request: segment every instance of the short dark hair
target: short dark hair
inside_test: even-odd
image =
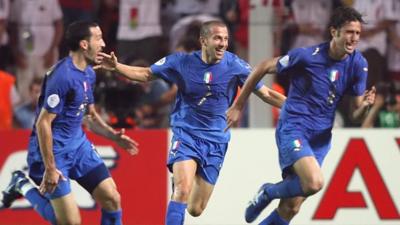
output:
[[[362,17],[362,14],[358,12],[358,11],[351,7],[339,7],[334,10],[334,11],[331,16],[329,24],[329,27],[336,28],[334,29],[339,29],[348,22],[358,21],[359,22],[364,24],[365,23]]]
[[[226,24],[223,22],[219,20],[211,20],[213,21],[204,22],[201,27],[200,32],[200,37],[208,37],[210,35],[211,31],[211,27],[218,26],[222,27],[226,27]]]
[[[91,33],[90,28],[93,27],[97,27],[98,25],[97,23],[86,21],[76,21],[78,22],[74,22],[68,26],[65,36],[65,41],[67,46],[69,50],[73,51],[77,51],[80,47],[79,44],[81,40],[89,40]]]

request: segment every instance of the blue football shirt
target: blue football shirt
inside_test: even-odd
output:
[[[359,51],[355,51],[344,59],[339,61],[330,58],[328,54],[329,46],[329,42],[318,45],[305,48],[299,48],[291,50],[288,54],[282,57],[277,63],[278,75],[289,75],[291,79],[291,83],[287,99],[281,112],[281,118],[285,118],[287,122],[298,123],[310,129],[321,129],[332,128],[337,104],[345,94],[355,96],[359,96],[363,94],[366,88],[366,82],[368,70],[368,66],[366,60]]]
[[[250,65],[236,56],[236,55],[226,51],[223,58],[219,63],[213,64],[208,64],[202,61],[200,50],[189,54],[183,53],[176,53],[163,58],[151,66],[152,73],[168,82],[176,83],[178,87],[178,91],[174,109],[170,117],[171,129],[180,128],[192,135],[204,139],[220,143],[227,143],[230,138],[230,132],[222,132],[226,126],[226,111],[233,102],[237,92],[238,87],[243,85],[251,70]],[[263,83],[258,83],[256,89],[260,89]]]
[[[43,107],[50,113],[58,114],[52,122],[53,144],[54,155],[60,153],[77,149],[87,138],[82,128],[82,121],[88,105],[94,103],[93,92],[93,85],[95,84],[96,76],[94,71],[90,65],[83,71],[76,68],[72,61],[72,57],[66,57],[58,62],[46,75],[42,87],[37,108],[37,116]],[[35,151],[38,149],[38,143],[36,131],[36,127],[33,128],[30,143],[30,150]]]

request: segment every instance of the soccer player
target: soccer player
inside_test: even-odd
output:
[[[169,152],[168,167],[173,174],[174,191],[167,210],[166,225],[183,225],[186,207],[191,216],[199,216],[204,210],[216,184],[224,159],[231,133],[223,131],[227,124],[225,112],[232,103],[236,94],[237,88],[243,84],[250,72],[250,66],[235,55],[226,51],[228,43],[228,33],[226,25],[219,21],[211,21],[203,24],[200,33],[201,50],[190,53],[175,53],[161,59],[150,67],[133,67],[118,63],[114,54],[101,54],[105,57],[101,66],[106,69],[115,70],[133,81],[148,81],[159,77],[169,82],[176,83],[178,87],[177,97],[174,110],[171,114],[171,125],[173,133],[171,148]],[[258,83],[253,90],[262,100],[280,108],[286,98],[284,96]]]
[[[283,174],[283,180],[275,184],[267,183],[262,185],[253,201],[249,203],[245,213],[245,220],[250,223],[255,220],[262,210],[274,199],[281,199],[278,208],[259,224],[264,225],[286,225],[298,212],[305,198],[316,193],[323,188],[323,179],[320,167],[330,148],[331,134],[337,104],[344,94],[351,95],[355,105],[352,114],[353,119],[362,120],[375,100],[375,88],[366,91],[366,83],[368,67],[365,59],[355,47],[360,38],[362,18],[361,14],[352,8],[338,8],[332,15],[329,28],[331,37],[331,41],[314,46],[294,49],[284,56],[263,61],[251,74],[245,84],[242,92],[238,99],[227,112],[228,127],[238,120],[239,115],[250,92],[265,74],[276,73],[281,76],[286,75],[291,76],[291,84],[287,99],[282,108],[280,118],[276,129],[276,141],[279,151],[280,166]]]
[[[40,215],[52,224],[80,224],[81,220],[78,207],[71,192],[70,179],[76,180],[83,187],[87,190],[100,205],[102,209],[101,225],[121,224],[121,211],[120,196],[107,168],[82,129],[82,123],[84,119],[90,130],[112,140],[132,154],[137,154],[137,143],[125,135],[123,131],[116,131],[105,123],[94,109],[93,88],[96,77],[91,65],[100,61],[98,55],[105,46],[99,26],[95,23],[83,22],[77,22],[70,25],[66,33],[66,40],[70,49],[70,55],[59,61],[46,75],[44,80],[37,110],[38,115],[29,142],[28,155],[29,177],[39,186],[39,190],[27,179],[22,171],[17,171],[12,174],[12,179],[9,185],[3,193],[3,205],[8,208],[14,200],[22,195],[29,200]]]

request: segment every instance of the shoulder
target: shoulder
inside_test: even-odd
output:
[[[156,66],[162,66],[162,65],[174,63],[183,60],[188,57],[188,55],[187,53],[177,52],[175,53],[173,53],[160,59],[156,62],[153,64]]]
[[[350,59],[352,59],[347,62],[351,64],[351,66],[352,66],[356,68],[361,68],[366,71],[368,71],[368,63],[366,59],[362,54],[360,51],[356,50],[350,55]]]
[[[366,59],[363,55],[359,50],[355,50],[352,55],[353,55],[354,60],[357,62],[367,64],[367,60]]]
[[[242,59],[240,57],[233,53],[226,51],[225,54],[226,60],[229,67],[232,67],[240,69],[251,70],[251,67],[249,63]]]
[[[70,66],[67,58],[65,58],[60,60],[57,63],[51,67],[46,73],[47,80],[52,81],[54,81],[54,83],[66,84],[70,82],[70,78],[69,74],[71,73],[71,66]]]

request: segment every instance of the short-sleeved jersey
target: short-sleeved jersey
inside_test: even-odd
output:
[[[176,83],[178,87],[178,91],[174,109],[170,117],[171,128],[181,128],[190,134],[200,138],[219,143],[227,143],[230,138],[230,134],[223,131],[226,126],[226,111],[233,102],[237,92],[238,87],[243,85],[251,70],[249,64],[240,59],[236,55],[226,51],[223,58],[219,63],[213,64],[208,64],[202,61],[201,56],[201,52],[197,51],[189,54],[183,53],[176,53],[168,56],[160,60],[151,66],[152,73],[168,82]],[[258,83],[256,89],[261,88],[262,84]]]
[[[88,105],[94,103],[93,92],[93,88],[96,78],[94,70],[89,66],[83,71],[78,69],[73,63],[71,57],[66,57],[58,62],[46,75],[43,84],[37,108],[37,116],[43,107],[50,113],[58,114],[52,122],[53,146],[54,155],[56,154],[76,149],[86,140],[86,136],[82,129],[82,121]],[[31,137],[30,144],[34,146],[29,150],[34,150],[36,145],[38,145],[36,127],[34,126]]]
[[[344,94],[355,96],[359,96],[363,94],[366,88],[366,82],[368,70],[367,62],[360,52],[356,50],[344,59],[339,61],[333,59],[328,55],[329,43],[324,43],[319,45],[303,48],[294,49],[280,59],[277,64],[278,75],[289,75],[291,79],[291,83],[287,99],[281,112],[281,118],[285,118],[287,122],[298,123],[310,129],[324,129],[333,127],[334,116],[337,104]]]

